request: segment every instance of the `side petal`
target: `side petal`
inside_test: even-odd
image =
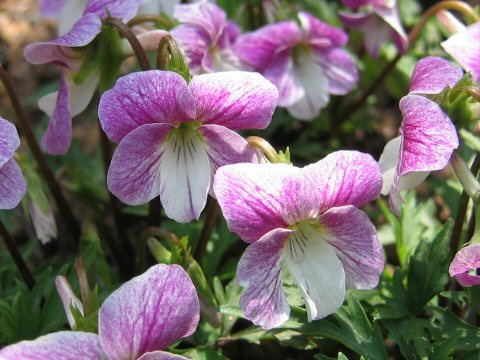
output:
[[[9,210],[15,208],[21,201],[26,191],[26,183],[20,168],[14,159],[11,159],[2,166],[0,168],[0,209],[4,209]]]
[[[92,333],[68,331],[63,331],[49,334],[30,341],[23,341],[6,347],[0,350],[0,359],[5,360],[16,360],[20,359],[39,360],[51,359],[74,360],[82,359],[103,360],[108,359],[106,355],[101,348],[98,336]]]
[[[107,182],[109,190],[124,203],[131,205],[138,205],[146,203],[160,195],[161,169],[161,158],[164,151],[164,142],[169,132],[173,129],[170,125],[162,124],[148,124],[140,127],[130,133],[121,141],[114,154],[107,175]]]
[[[243,34],[238,37],[234,45],[234,50],[240,59],[248,64],[258,71],[263,72],[275,57],[278,53],[291,49],[302,41],[303,35],[301,30],[297,24],[293,21],[284,21],[275,24],[267,25],[254,32]]]
[[[305,176],[302,170],[287,164],[236,164],[224,166],[217,170],[214,182],[214,192],[230,230],[236,233],[244,240],[248,242],[254,242],[271,230],[278,228],[285,228],[302,220],[309,219],[317,215],[320,202],[314,185],[309,177]]]
[[[332,47],[341,47],[346,45],[348,41],[348,36],[346,32],[341,29],[332,26],[319,20],[319,19],[306,12],[300,12],[298,15],[308,43],[313,48],[320,47],[318,48]]]
[[[352,206],[345,206],[331,209],[325,213],[320,217],[319,222],[325,229],[323,239],[329,243],[334,248],[335,252],[343,266],[347,288],[362,289],[371,289],[377,285],[384,268],[384,260],[382,247],[375,228],[368,217],[366,213]]]
[[[196,112],[196,119],[204,123],[221,125],[233,130],[244,129],[264,129],[269,125],[278,100],[278,92],[273,84],[257,73],[233,71],[200,75],[193,78],[189,84],[189,88],[195,100]]]
[[[205,142],[195,130],[190,133],[176,130],[172,135],[165,145],[164,153],[161,160],[160,183],[160,199],[163,206],[168,217],[178,222],[183,223],[198,219],[206,203],[210,184],[211,171],[208,157],[205,148]]]
[[[0,135],[1,133],[0,142],[0,168],[8,161],[13,157],[15,151],[20,145],[20,140],[15,126],[11,123],[4,119],[0,117]]]
[[[469,26],[463,31],[453,35],[445,41],[441,43],[441,45],[447,53],[451,55],[464,69],[471,72],[475,82],[480,82],[480,21]]]
[[[160,264],[152,267],[143,274],[132,279],[124,284],[110,295],[101,306],[99,312],[99,336],[102,347],[111,359],[135,359],[148,352],[163,349],[179,339],[190,335],[196,330],[199,320],[199,302],[194,286],[185,271],[179,265],[168,265]]]
[[[119,78],[114,87],[103,94],[99,104],[99,117],[102,128],[111,140],[118,143],[130,132],[143,124],[161,123],[173,125],[193,120],[195,115],[194,99],[188,89],[185,80],[179,75],[173,72],[153,70],[133,73]]]
[[[145,2],[145,0],[131,0],[127,1],[123,0],[89,0],[86,8],[85,9],[84,14],[94,14],[98,17],[103,18],[109,14],[113,17],[117,17],[126,22],[136,15],[138,11],[139,7],[141,3]]]
[[[410,93],[437,94],[444,90],[446,86],[452,87],[462,78],[463,74],[462,70],[456,66],[453,65],[448,61],[439,57],[429,56],[418,61],[414,69],[411,80]]]
[[[287,107],[287,111],[295,117],[302,120],[311,120],[318,116],[321,109],[325,107],[329,101],[328,84],[328,80],[324,70],[311,55],[303,54],[295,64],[294,72],[297,80],[301,85],[304,90],[304,96],[292,105]]]
[[[469,271],[474,271],[480,267],[480,244],[474,244],[465,247],[458,251],[450,265],[449,272],[450,276],[455,277],[459,284],[465,287],[473,286],[480,284],[480,276],[475,273],[470,275]]]
[[[397,48],[400,53],[404,53],[408,45],[408,37],[401,23],[400,15],[396,3],[392,6],[379,6],[375,7],[375,11],[378,15],[392,30],[391,34]]]
[[[340,19],[345,26],[356,29],[363,30],[368,22],[376,15],[370,12],[366,13],[361,12],[357,13],[352,13],[338,12],[339,19]]]
[[[398,136],[390,141],[386,144],[378,162],[381,172],[382,172],[383,184],[381,192],[382,195],[388,195],[393,185],[394,180],[397,166],[399,161],[402,137]]]
[[[307,311],[308,321],[320,319],[334,312],[342,305],[345,295],[345,274],[342,265],[335,252],[333,247],[325,241],[320,233],[310,226],[306,226],[297,230],[289,238],[284,255],[285,262],[288,269],[302,293]]]
[[[191,72],[195,74],[199,74],[205,71],[211,72],[213,69],[207,67],[206,69],[202,68],[202,65],[204,65],[205,59],[210,57],[210,47],[213,46],[206,32],[194,26],[187,24],[180,24],[169,32],[178,43],[186,59]]]
[[[342,49],[335,48],[328,51],[315,52],[315,56],[317,63],[321,66],[328,81],[328,93],[336,95],[345,95],[353,89],[357,83],[359,78],[359,74],[353,58],[349,53]]]
[[[62,155],[67,152],[70,146],[72,137],[72,122],[69,101],[69,90],[67,86],[67,82],[64,74],[62,73],[54,109],[49,122],[47,129],[42,138],[41,144],[44,151],[51,155]]]
[[[368,154],[355,151],[336,151],[314,164],[306,166],[304,170],[312,179],[319,193],[318,197],[321,199],[321,213],[333,207],[348,205],[359,207],[377,198],[380,194],[382,186],[382,178],[379,166],[375,160]]]
[[[258,241],[248,246],[241,258],[238,265],[237,272],[237,281],[245,289],[240,300],[240,306],[246,317],[255,324],[267,330],[279,326],[289,318],[290,310],[282,285],[281,278],[281,268],[283,256],[288,236],[291,234],[291,230],[283,229],[275,229],[265,235]]]
[[[401,177],[411,172],[424,171],[431,171],[443,169],[448,163],[452,153],[459,145],[455,127],[450,120],[447,114],[442,111],[438,104],[424,97],[416,95],[410,95],[403,97],[400,101],[400,108],[403,118],[403,124],[401,130],[403,134],[403,139],[399,165],[397,172]]]
[[[222,126],[211,124],[213,125],[205,125],[200,127],[199,130],[207,140],[206,151],[209,158],[211,170],[211,184],[213,184],[213,177],[219,167],[231,164],[242,163],[256,163],[258,162],[256,153],[254,148],[250,146],[246,140],[235,132]]]

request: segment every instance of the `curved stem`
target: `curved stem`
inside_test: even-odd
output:
[[[144,15],[139,15],[133,18],[129,21],[127,22],[127,26],[132,27],[136,25],[142,24],[147,22],[151,22],[155,23],[155,25],[164,29],[171,29],[174,25],[174,23],[160,16],[154,15],[146,14]]]
[[[38,144],[28,121],[27,115],[20,101],[11,77],[0,63],[0,78],[3,83],[11,102],[17,117],[19,125],[31,151],[46,182],[49,189],[57,204],[60,213],[66,223],[69,230],[74,239],[78,242],[80,235],[80,226],[73,214],[69,204],[63,194],[61,189],[46,160]]]
[[[457,87],[452,91],[451,96],[453,97],[460,93],[460,92],[464,92],[468,94],[474,98],[479,102],[480,102],[480,88],[476,86],[472,85],[469,85],[465,86],[461,86]]]
[[[246,139],[249,145],[253,147],[259,148],[267,157],[272,163],[280,163],[282,162],[280,157],[274,148],[264,139],[260,137],[256,136],[251,136]]]
[[[147,57],[138,39],[128,26],[119,19],[112,17],[108,17],[102,20],[102,25],[109,25],[113,26],[118,29],[122,36],[127,39],[133,50],[135,54],[140,67],[143,71],[150,70],[150,65]]]
[[[0,219],[0,235],[3,239],[5,244],[23,279],[28,288],[31,290],[35,287],[35,281],[32,275],[15,244],[6,227]]]

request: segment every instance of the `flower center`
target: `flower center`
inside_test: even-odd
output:
[[[306,253],[306,248],[311,240],[317,236],[322,232],[322,226],[318,224],[317,219],[312,218],[308,220],[302,221],[293,225],[288,228],[294,230],[288,239],[288,245],[292,260],[296,263],[300,263],[305,259]]]

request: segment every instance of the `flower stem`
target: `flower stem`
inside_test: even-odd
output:
[[[81,258],[77,258],[75,261],[75,268],[77,276],[79,288],[81,296],[85,317],[89,316],[93,311],[93,306],[92,297],[87,276],[85,267],[83,262]]]
[[[35,285],[35,281],[29,269],[17,248],[16,245],[3,222],[0,219],[0,235],[3,239],[6,246],[20,273],[25,283],[31,291]]]
[[[217,200],[212,198],[209,203],[206,217],[198,243],[195,252],[194,257],[198,262],[205,254],[205,252],[208,241],[210,238],[213,230],[216,223],[217,218],[219,214],[219,208]]]
[[[456,216],[452,232],[450,246],[452,257],[458,250],[462,231],[466,214],[469,198],[468,194],[463,190],[459,202]],[[480,169],[480,154],[477,154],[474,160],[470,169],[471,173],[476,176]]]
[[[40,147],[37,142],[28,121],[26,112],[21,104],[18,94],[15,88],[11,77],[0,63],[0,78],[3,83],[11,102],[17,117],[19,125],[31,151],[47,184],[47,185],[57,204],[60,213],[66,223],[69,230],[74,239],[78,242],[80,235],[80,228],[79,224],[74,216],[69,204],[66,200],[57,181],[41,151]]]
[[[462,1],[450,0],[442,1],[430,7],[422,16],[419,21],[411,30],[408,35],[408,49],[415,43],[429,18],[442,10],[455,10],[471,18],[475,21],[480,21],[479,17],[471,7],[466,3]],[[361,108],[367,99],[383,82],[387,76],[394,68],[403,55],[404,54],[398,53],[384,68],[365,91],[361,94],[359,98],[355,101],[337,118],[341,119],[334,124],[338,130],[340,124],[346,121]]]
[[[249,145],[260,149],[272,163],[280,163],[283,161],[282,160],[279,155],[273,147],[264,139],[260,137],[256,136],[251,136],[246,139]]]
[[[153,22],[156,26],[160,28],[169,30],[175,26],[175,23],[171,20],[161,16],[145,14],[146,15],[139,15],[133,18],[129,21],[127,22],[127,26],[131,27],[148,22]]]
[[[140,67],[143,71],[150,70],[150,65],[147,57],[138,39],[128,26],[119,19],[112,17],[108,17],[102,20],[102,25],[109,25],[113,26],[118,29],[122,36],[127,39],[131,46],[135,54]]]

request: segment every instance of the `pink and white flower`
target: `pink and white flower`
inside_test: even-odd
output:
[[[215,72],[219,71],[246,70],[246,66],[241,62],[233,51],[232,46],[241,31],[238,26],[227,18],[225,12],[215,4],[204,1],[191,4],[179,5],[175,7],[174,17],[182,23],[171,30],[171,34],[178,42],[184,53],[191,72],[195,74]]]
[[[21,170],[14,158],[14,153],[20,145],[20,140],[15,126],[6,120],[0,117],[0,194],[0,210],[7,209],[12,209],[16,207],[22,199],[26,191],[26,183]]]
[[[450,265],[449,272],[451,277],[455,277],[459,284],[465,287],[480,285],[480,277],[476,272],[480,267],[480,244],[471,244],[463,248],[455,255],[454,259]]]
[[[462,78],[463,74],[462,70],[444,59],[437,57],[426,57],[418,62],[413,72],[409,94],[400,100],[400,108],[403,118],[399,136],[388,142],[380,158],[379,163],[382,170],[384,182],[381,194],[386,195],[390,194],[390,205],[393,211],[398,214],[403,200],[400,195],[400,191],[414,188],[426,178],[431,171],[440,170],[448,165],[453,150],[457,148],[459,144],[455,127],[447,115],[437,103],[429,99],[428,95],[440,94],[447,86],[452,87]]]
[[[5,360],[28,359],[33,360],[56,359],[76,360],[80,359],[103,360],[139,359],[172,360],[186,360],[181,356],[171,354],[162,350],[180,339],[190,335],[195,331],[199,321],[199,302],[194,286],[185,271],[177,265],[156,265],[143,274],[128,281],[110,295],[101,306],[99,312],[99,334],[76,331],[62,331],[46,335],[30,341],[23,341],[0,350],[0,359]]]
[[[303,294],[309,321],[322,318],[336,311],[343,303],[346,288],[369,289],[376,286],[384,266],[383,254],[376,230],[366,214],[357,208],[379,196],[382,184],[381,174],[378,165],[370,155],[352,151],[338,151],[314,164],[301,168],[283,164],[240,164],[224,166],[217,171],[214,184],[214,191],[230,230],[238,234],[244,241],[251,243],[241,258],[237,270],[237,281],[245,289],[239,303],[246,317],[264,329],[270,329],[279,326],[288,319],[290,311],[281,281],[282,263],[286,266]]]
[[[111,192],[123,202],[132,205],[143,204],[159,196],[167,216],[179,222],[187,222],[198,218],[205,205],[213,176],[219,167],[228,164],[243,162],[257,162],[256,153],[235,130],[246,129],[265,129],[269,124],[279,96],[276,88],[258,73],[240,72],[230,72],[200,75],[193,78],[188,85],[180,75],[172,72],[154,70],[129,74],[119,79],[114,87],[102,96],[99,107],[99,116],[102,128],[111,140],[119,144],[114,154],[107,176],[108,186]]]
[[[382,45],[392,38],[395,45],[400,53],[404,53],[408,45],[408,38],[402,25],[398,11],[396,0],[342,0],[343,4],[351,9],[355,10],[361,7],[369,7],[369,9],[363,12],[353,13],[349,13],[341,12],[338,14],[341,21],[347,26],[364,32],[364,42],[367,53],[374,58],[378,57]]]
[[[343,48],[348,40],[347,34],[342,30],[322,22],[308,13],[300,12],[298,16],[301,26],[294,21],[285,21],[265,26],[254,32],[240,35],[234,45],[234,51],[241,60],[260,72],[278,88],[280,94],[279,106],[284,107],[295,117],[304,120],[310,120],[318,116],[320,110],[328,104],[330,95],[345,95],[354,87],[358,80],[358,72],[353,58]]]

